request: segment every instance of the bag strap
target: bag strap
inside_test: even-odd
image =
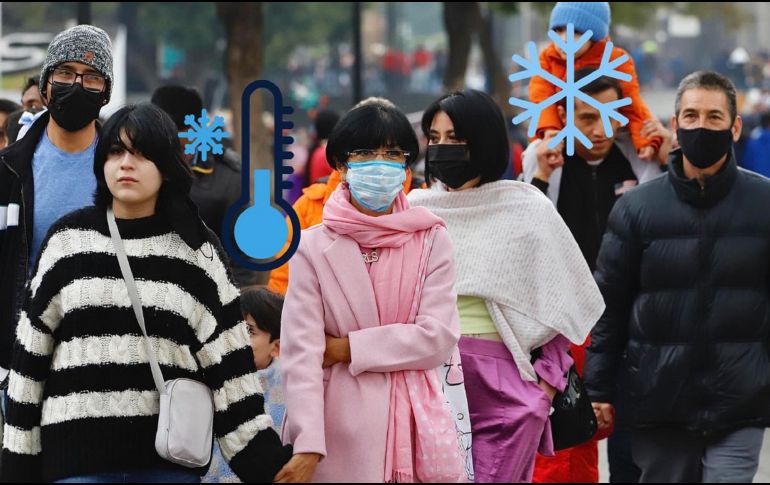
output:
[[[419,308],[419,304],[421,300],[421,295],[427,275],[427,268],[430,255],[432,251],[435,235],[441,226],[437,225],[429,229],[424,239],[423,246],[418,268],[418,277],[408,323],[414,323]]]
[[[135,315],[142,332],[147,354],[152,372],[154,382],[160,394],[166,394],[166,389],[163,376],[154,351],[147,335],[146,330],[141,301],[126,254],[123,242],[120,236],[114,214],[111,207],[107,209],[107,218],[109,229],[113,244],[118,260],[123,278],[125,282]]]

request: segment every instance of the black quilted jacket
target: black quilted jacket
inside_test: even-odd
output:
[[[593,401],[612,403],[617,382],[621,380],[630,396],[632,419],[636,427],[673,427],[704,434],[749,426],[770,426],[770,180],[739,168],[732,156],[722,171],[706,179],[704,186],[683,176],[681,151],[671,154],[668,175],[644,184],[622,197],[612,210],[600,252],[595,277],[606,301],[606,311],[592,332],[592,343],[587,352],[585,376],[587,389]]]

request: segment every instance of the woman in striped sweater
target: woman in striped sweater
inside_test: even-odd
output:
[[[2,451],[2,477],[4,481],[154,481],[195,482],[207,470],[182,468],[160,458],[154,448],[159,403],[141,333],[132,308],[107,225],[106,208],[112,206],[144,307],[147,331],[165,379],[188,378],[207,383],[214,393],[215,409],[214,430],[226,459],[243,481],[270,481],[291,456],[291,449],[282,447],[264,405],[247,332],[239,307],[239,293],[227,269],[226,257],[216,237],[200,220],[190,199],[191,173],[181,157],[175,125],[159,108],[147,104],[122,108],[104,125],[96,151],[94,170],[98,182],[94,206],[71,213],[56,223],[48,234],[27,293],[27,300],[19,320],[9,388],[9,404]]]

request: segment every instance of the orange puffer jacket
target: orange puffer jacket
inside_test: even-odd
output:
[[[628,54],[629,60],[618,67],[618,71],[631,75],[632,79],[628,82],[620,82],[623,96],[631,98],[633,104],[620,108],[619,112],[629,119],[628,127],[635,147],[639,149],[646,146],[652,146],[657,152],[663,141],[658,137],[648,139],[642,136],[641,132],[645,121],[654,117],[640,94],[640,87],[632,58]],[[540,64],[543,69],[560,79],[566,80],[566,61],[562,59],[555,44],[551,43],[540,55]],[[529,97],[531,102],[540,103],[558,92],[560,89],[537,75],[531,79],[529,86]],[[602,57],[609,38],[596,43],[586,52],[575,60],[575,71],[587,67],[597,67],[601,65]],[[541,138],[547,129],[560,130],[563,126],[558,114],[556,105],[552,105],[542,112],[537,129],[537,137]],[[623,55],[627,55],[626,51],[618,47],[614,47],[609,60],[615,60]]]

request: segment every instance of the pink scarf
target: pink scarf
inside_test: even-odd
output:
[[[411,208],[403,192],[397,197],[392,214],[376,217],[366,216],[350,204],[350,191],[341,184],[324,207],[324,225],[335,233],[349,237],[365,248],[378,248],[379,262],[373,263],[369,273],[373,286],[381,325],[397,323],[413,324],[416,315],[434,229],[446,226],[442,220],[423,207]],[[439,379],[434,370],[422,371],[400,371],[391,373],[391,386],[384,482],[456,482],[464,476],[465,457],[461,453],[453,417],[444,397]]]

